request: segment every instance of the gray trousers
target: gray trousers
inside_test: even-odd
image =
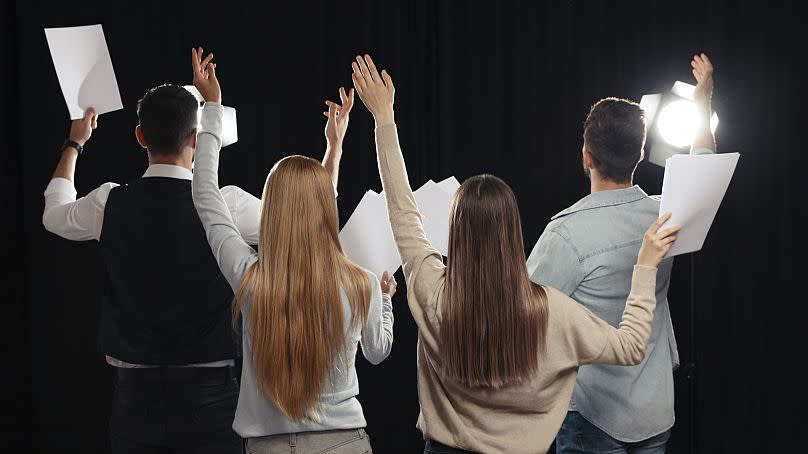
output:
[[[363,428],[358,429],[323,431],[284,434],[248,439],[246,450],[247,454],[316,454],[320,453],[337,454],[373,454],[368,436]]]

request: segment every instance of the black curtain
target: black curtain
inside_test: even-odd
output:
[[[581,125],[590,105],[603,96],[639,97],[668,89],[675,80],[691,81],[690,57],[705,50],[716,65],[714,107],[721,119],[717,137],[720,151],[741,151],[739,166],[702,252],[676,260],[670,300],[683,363],[698,364],[676,370],[677,416],[671,452],[795,452],[800,389],[795,366],[802,357],[801,323],[805,314],[795,281],[804,269],[796,260],[804,244],[801,210],[805,193],[797,179],[805,164],[797,105],[805,47],[797,7],[790,4],[718,2],[486,2],[413,1],[401,2],[173,2],[145,0],[137,3],[9,1],[0,6],[2,118],[3,223],[6,231],[5,307],[3,319],[4,410],[13,415],[3,428],[4,440],[40,451],[55,449],[105,452],[112,372],[94,346],[105,270],[96,244],[68,242],[45,231],[41,223],[43,195],[70,124],[42,28],[103,23],[125,109],[104,115],[79,161],[75,183],[81,195],[107,181],[123,183],[140,177],[147,162],[133,135],[136,101],[146,89],[163,82],[190,84],[189,48],[199,45],[215,52],[226,105],[238,108],[239,141],[222,152],[220,180],[259,195],[268,170],[279,157],[295,153],[321,157],[324,148],[322,100],[335,98],[339,85],[350,86],[350,63],[356,52],[369,52],[397,81],[397,120],[413,186],[454,175],[461,179],[483,172],[496,174],[511,184],[520,202],[526,249],[532,247],[550,217],[589,192],[581,167]],[[414,425],[418,410],[415,363],[416,328],[407,310],[403,284],[395,298],[396,338],[391,356],[379,367],[359,361],[360,395],[376,452],[416,452],[424,446]],[[366,189],[379,190],[370,115],[359,106],[353,114],[342,163],[339,210],[344,223]],[[642,162],[636,180],[649,193],[659,193],[663,170]],[[695,314],[690,313],[691,296],[695,296]]]

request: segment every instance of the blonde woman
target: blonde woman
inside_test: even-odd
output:
[[[206,100],[201,119],[192,192],[195,204],[217,262],[235,293],[234,310],[243,317],[243,370],[234,430],[247,440],[248,453],[298,452],[303,453],[321,452],[338,447],[345,453],[371,453],[361,406],[357,399],[358,383],[354,362],[358,343],[368,361],[378,365],[389,354],[393,339],[393,316],[389,295],[395,291],[395,281],[384,276],[383,286],[373,274],[348,261],[340,247],[335,199],[336,167],[329,172],[318,161],[302,156],[289,156],[277,162],[268,175],[263,193],[258,254],[241,239],[219,190],[217,173],[222,113],[220,89],[214,63],[203,65],[201,51],[193,50],[194,84]],[[329,102],[326,131],[330,153],[340,153],[354,94],[340,90],[342,104]]]
[[[518,207],[512,190],[500,179],[487,174],[466,179],[454,197],[451,213],[447,266],[425,237],[420,215],[410,187],[394,120],[394,84],[385,70],[379,73],[369,55],[353,62],[353,81],[358,95],[375,119],[379,169],[387,202],[390,222],[403,264],[408,290],[408,303],[419,330],[418,355],[418,389],[421,410],[417,425],[426,438],[425,453],[534,453],[547,451],[566,415],[579,365],[597,363],[633,365],[642,361],[650,332],[655,302],[656,268],[676,238],[677,226],[658,231],[669,215],[661,217],[646,232],[633,274],[632,287],[619,328],[612,327],[556,289],[531,283],[527,272]]]

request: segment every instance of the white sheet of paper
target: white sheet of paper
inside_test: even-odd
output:
[[[238,138],[236,115],[236,109],[228,106],[223,106],[222,130],[221,134],[222,146],[227,146],[237,142]],[[204,102],[204,99],[199,91],[192,85],[187,85],[183,87],[190,92],[200,102]],[[202,108],[200,107],[198,115],[201,117]]]
[[[662,228],[676,224],[683,225],[676,240],[666,257],[671,257],[677,255],[700,250],[730,182],[739,158],[739,153],[727,153],[725,154],[693,155],[676,155],[669,158],[666,163],[660,208],[660,214],[671,211],[671,218]]]
[[[437,183],[437,185],[443,189],[453,197],[455,192],[456,192],[460,185],[459,181],[453,176],[451,176]]]
[[[420,188],[414,192],[414,196],[422,215],[422,219],[424,230],[428,239],[434,248],[444,255],[448,255],[448,238],[449,230],[451,201],[455,191],[449,192],[454,183],[448,179],[443,181],[443,187],[431,179]]]
[[[381,195],[369,189],[360,201],[353,213],[344,226],[339,236],[343,251],[350,260],[376,274],[381,279],[383,272],[388,271],[392,275],[401,266],[401,259],[390,228],[385,198]]]
[[[111,60],[101,24],[97,25],[44,29],[59,82],[72,120],[83,118],[85,109],[93,107],[98,115],[123,108]]]

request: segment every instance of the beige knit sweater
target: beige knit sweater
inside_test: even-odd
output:
[[[548,450],[566,414],[579,366],[592,363],[635,365],[643,359],[650,332],[655,302],[656,268],[635,266],[631,290],[619,328],[614,328],[556,289],[547,288],[549,312],[546,349],[539,359],[538,372],[528,381],[496,389],[467,387],[444,377],[439,342],[441,311],[445,278],[445,267],[440,253],[431,246],[424,233],[419,212],[410,187],[394,123],[376,128],[377,151],[382,184],[386,195],[391,226],[402,260],[408,292],[408,304],[419,330],[417,354],[420,413],[417,424],[424,436],[448,445],[482,453],[543,453]]]

